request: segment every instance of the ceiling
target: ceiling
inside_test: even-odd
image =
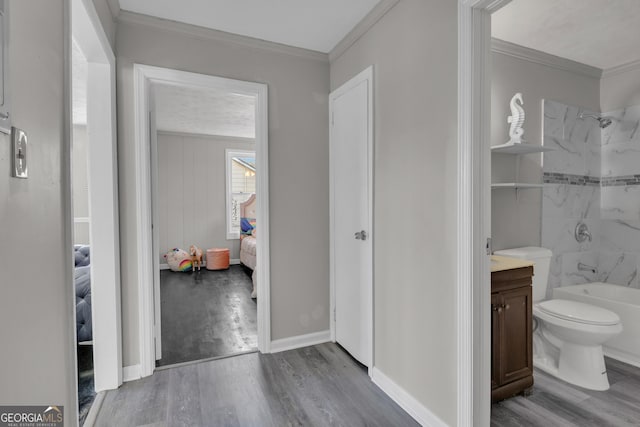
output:
[[[120,8],[124,10],[246,36],[297,47],[328,53],[375,7],[380,0],[181,0],[120,0]]]
[[[230,93],[226,91],[168,85],[155,85],[157,129],[161,131],[168,131],[195,134],[214,135],[249,138],[255,138],[255,97]]]
[[[640,0],[514,0],[492,16],[492,36],[499,39],[606,70],[621,65],[640,60]]]

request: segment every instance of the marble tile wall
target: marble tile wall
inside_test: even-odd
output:
[[[600,281],[639,288],[640,284],[637,278],[640,264],[640,104],[629,108],[603,113],[613,119],[613,123],[602,131],[601,202],[601,240],[599,252]]]
[[[603,114],[613,118],[612,125],[602,130],[595,119],[578,119],[582,109],[551,101],[544,101],[544,144],[558,150],[544,154],[543,167],[545,186],[543,192],[541,246],[551,249],[554,255],[551,265],[549,292],[555,287],[597,281],[640,288],[638,277],[640,269],[640,105]],[[593,237],[591,242],[578,243],[574,237],[574,229],[579,222],[586,223]],[[578,264],[594,267],[596,272],[578,269]]]
[[[541,242],[543,247],[551,249],[553,253],[549,276],[548,297],[555,287],[595,281],[596,273],[578,270],[578,264],[581,263],[597,269],[600,243],[601,199],[600,178],[601,150],[601,134],[597,120],[577,118],[581,112],[594,113],[545,99],[543,133],[545,146],[555,148],[557,151],[545,152],[543,158],[543,175],[544,181],[542,211],[542,231]],[[575,227],[581,222],[587,224],[593,240],[578,243],[574,236]]]

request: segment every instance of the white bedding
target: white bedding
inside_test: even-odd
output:
[[[241,241],[240,256],[240,260],[242,264],[253,270],[252,278],[253,286],[253,290],[251,295],[252,299],[257,297],[257,292],[256,255],[256,238],[252,236],[245,236]]]

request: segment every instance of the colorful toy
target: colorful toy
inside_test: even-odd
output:
[[[190,254],[183,250],[178,248],[174,248],[166,254],[164,255],[171,270],[177,272],[188,272],[192,271],[193,267],[192,258]]]
[[[203,259],[203,251],[198,247],[194,245],[191,245],[189,249],[192,261],[193,268],[194,272],[197,266],[198,271],[200,271],[202,265]]]

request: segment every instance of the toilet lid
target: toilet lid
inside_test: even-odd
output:
[[[601,325],[614,325],[620,322],[619,316],[615,313],[609,310],[599,307],[574,301],[558,299],[554,299],[541,302],[537,305],[540,310],[548,314],[564,319],[586,324]]]

